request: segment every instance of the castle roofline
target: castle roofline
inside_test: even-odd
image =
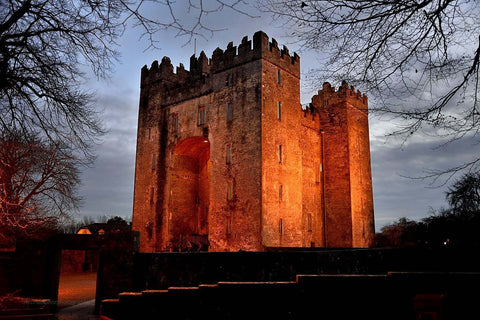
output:
[[[291,54],[285,45],[280,49],[277,42],[273,37],[270,42],[267,34],[262,31],[257,31],[254,35],[252,40],[249,40],[247,36],[243,37],[238,47],[233,45],[231,41],[224,50],[217,47],[213,52],[209,59],[203,50],[198,57],[192,55],[190,59],[190,67],[187,71],[182,63],[175,70],[169,57],[163,57],[160,63],[160,65],[156,59],[151,65],[149,69],[146,64],[141,71],[141,80],[142,86],[146,84],[155,82],[161,80],[177,83],[183,83],[190,79],[197,79],[210,74],[219,72],[262,58],[274,64],[287,71],[299,76],[300,74],[300,57],[295,53]]]
[[[312,104],[316,100],[324,96],[324,94],[330,94],[336,92],[338,96],[343,96],[356,99],[366,106],[368,105],[368,99],[366,95],[361,93],[360,90],[354,88],[354,86],[349,86],[347,82],[344,80],[341,85],[337,90],[328,82],[324,82],[321,90],[319,90],[317,94],[312,97]]]

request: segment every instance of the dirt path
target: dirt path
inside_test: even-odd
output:
[[[66,307],[76,305],[83,302],[95,299],[96,283],[96,273],[82,273],[78,274],[61,274],[60,278],[58,300],[58,308],[59,310]]]

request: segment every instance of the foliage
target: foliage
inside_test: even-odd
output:
[[[480,7],[478,1],[461,0],[453,1],[430,0],[416,1],[405,0],[397,1],[359,1],[337,0],[312,1],[262,0],[262,8],[277,17],[285,19],[291,37],[305,48],[314,49],[328,57],[320,70],[314,70],[315,76],[321,79],[345,80],[351,84],[360,85],[370,96],[376,98],[376,111],[403,119],[403,125],[391,133],[407,138],[422,129],[450,141],[477,133],[480,126],[479,108],[480,68]],[[443,171],[428,171],[425,177],[438,177],[443,174],[447,176],[467,168],[479,171],[480,157]]]
[[[417,245],[416,240],[414,236],[418,228],[418,224],[414,221],[403,217],[397,221],[389,225],[384,226],[381,230],[381,234],[377,235],[377,246],[383,247],[386,246],[398,247],[413,246]]]

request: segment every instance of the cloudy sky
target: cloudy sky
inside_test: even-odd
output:
[[[206,38],[198,37],[188,44],[188,38],[175,36],[175,32],[171,30],[157,34],[158,49],[146,49],[148,45],[147,39],[140,39],[141,29],[129,28],[119,42],[118,50],[121,54],[120,60],[108,80],[90,79],[86,86],[96,91],[98,107],[108,132],[103,138],[103,142],[97,148],[98,157],[93,167],[83,170],[80,192],[84,199],[83,206],[76,217],[89,216],[117,215],[130,219],[132,214],[136,138],[140,77],[140,68],[166,56],[170,57],[174,66],[183,63],[188,69],[190,57],[196,48],[197,57],[202,49],[210,57],[216,46],[225,49],[231,40],[236,46],[246,34],[250,40],[256,31],[262,30],[278,41],[279,45],[287,45],[291,52],[296,51],[301,57],[302,79],[312,69],[319,65],[319,53],[300,50],[297,45],[285,36],[285,30],[278,21],[272,21],[269,17],[257,12],[251,13],[260,17],[253,18],[224,9],[220,14],[211,14],[206,21],[210,27],[227,30],[215,32],[212,37],[208,32],[204,33]],[[423,170],[446,168],[468,159],[477,146],[471,140],[438,148],[439,142],[434,138],[417,137],[404,144],[392,138],[386,139],[385,134],[389,128],[398,124],[389,120],[370,116],[370,127],[371,151],[376,229],[401,217],[420,219],[430,214],[430,208],[437,209],[445,204],[445,186],[434,188],[426,181],[409,178],[421,175]],[[315,91],[309,87],[307,81],[302,81],[301,104],[308,103]],[[164,8],[154,8],[151,14],[162,15],[168,14]],[[186,22],[191,18],[180,8],[178,16]],[[370,99],[370,105],[375,102]]]

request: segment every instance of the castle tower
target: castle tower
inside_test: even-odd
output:
[[[374,224],[369,135],[368,124],[368,98],[344,82],[337,92],[329,83],[324,83],[322,90],[312,98],[312,106],[318,114],[320,134],[320,151],[321,175],[320,180],[323,186],[322,199],[322,216],[324,220],[324,237],[323,242],[326,247],[371,247],[374,243]]]
[[[175,73],[168,57],[142,69],[137,145],[133,222],[133,229],[140,232],[140,248],[142,252],[200,250],[221,251],[264,250],[269,247],[333,247],[370,246],[373,238],[373,215],[368,134],[367,102],[365,96],[348,96],[353,89],[342,88],[337,92],[328,86],[315,97],[308,112],[301,109],[299,89],[300,71],[298,54],[290,55],[286,47],[279,49],[276,41],[262,32],[256,32],[252,41],[245,36],[237,49],[231,42],[225,51],[217,48],[209,60],[202,51],[199,57],[191,56],[189,72],[180,64]],[[362,121],[338,127],[328,121],[328,107],[349,121],[361,113]],[[318,100],[329,95],[338,96],[338,101],[326,108]],[[325,154],[337,153],[332,138],[342,142],[339,153],[330,157]],[[341,158],[344,165],[337,168],[334,160]],[[356,111],[347,111],[349,105],[360,108]],[[347,199],[350,205],[343,205]]]

